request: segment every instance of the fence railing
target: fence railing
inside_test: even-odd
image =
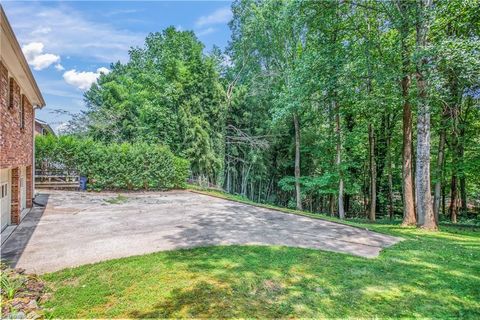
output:
[[[78,189],[80,184],[80,177],[77,172],[73,170],[46,169],[35,169],[35,187],[41,189]]]
[[[223,189],[219,186],[210,182],[209,182],[207,178],[197,177],[191,177],[187,179],[187,183],[190,184],[199,186],[203,188],[214,189],[221,191],[223,191]]]

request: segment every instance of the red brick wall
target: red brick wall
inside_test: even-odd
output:
[[[20,167],[26,166],[26,202],[27,208],[32,206],[33,188],[32,168],[33,164],[33,137],[34,111],[32,106],[26,97],[22,98],[23,91],[13,79],[13,75],[9,73],[5,65],[0,60],[0,169],[10,168],[12,177],[11,184],[11,222],[17,225],[20,221]],[[23,130],[21,127],[21,103],[23,103],[25,121]],[[9,98],[11,93],[13,93],[12,99]],[[9,103],[11,99],[13,103]]]
[[[11,168],[19,166],[27,166],[32,165],[33,157],[33,133],[34,111],[27,98],[21,99],[21,89],[14,85],[16,88],[13,92],[14,102],[13,106],[9,108],[8,93],[10,87],[7,80],[13,76],[8,74],[8,72],[6,68],[0,60],[0,153],[0,168]],[[23,99],[25,114],[25,128],[21,130],[20,111],[20,104]]]

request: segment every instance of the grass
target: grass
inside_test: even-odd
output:
[[[110,198],[104,199],[104,201],[110,204],[122,204],[127,202],[129,198],[123,195],[119,194],[114,198]]]
[[[4,298],[8,300],[9,300],[13,299],[18,290],[22,287],[23,283],[22,279],[15,277],[12,276],[4,270],[6,269],[2,267],[1,273],[0,276],[0,290],[1,288],[2,303]]]
[[[385,250],[374,260],[344,254],[297,248],[257,246],[218,246],[157,253],[108,261],[43,275],[53,293],[53,298],[46,305],[52,309],[51,316],[61,318],[159,318],[176,317],[219,318],[272,318],[305,317],[319,318],[374,317],[387,318],[410,317],[479,319],[480,315],[480,234],[470,229],[443,227],[441,232],[430,232],[388,224],[370,224],[359,222],[346,222],[353,225],[401,237],[405,240]]]

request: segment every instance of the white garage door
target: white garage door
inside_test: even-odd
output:
[[[11,208],[11,188],[10,169],[2,169],[0,172],[0,199],[1,221],[1,230],[3,230],[6,226],[10,224],[11,220],[11,214],[10,216]]]

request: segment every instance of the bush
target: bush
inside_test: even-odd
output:
[[[89,188],[97,190],[106,189],[125,189],[129,190],[150,189],[167,189],[179,187],[184,187],[189,173],[189,162],[182,158],[175,156],[167,147],[155,144],[139,143],[132,144],[128,143],[106,145],[89,139],[82,139],[71,136],[56,137],[52,136],[36,136],[36,168],[42,168],[57,169],[75,171],[89,179]]]

